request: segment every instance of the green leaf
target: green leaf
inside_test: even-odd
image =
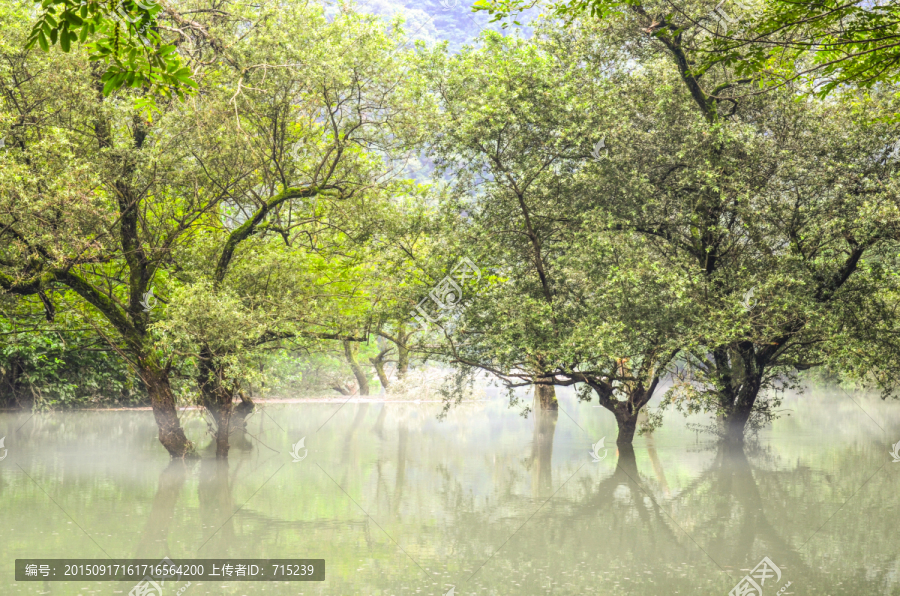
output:
[[[103,88],[102,93],[104,96],[108,96],[116,87],[116,83],[114,78],[112,78],[106,82]]]
[[[43,31],[41,31],[38,38],[38,42],[41,48],[45,52],[49,50],[49,45],[46,37]]]
[[[77,27],[83,26],[83,21],[78,15],[70,11],[62,13],[62,17],[71,25]]]
[[[68,32],[63,32],[63,33],[60,39],[60,46],[63,52],[68,53],[70,50],[70,38]]]

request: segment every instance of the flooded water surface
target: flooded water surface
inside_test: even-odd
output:
[[[326,560],[325,582],[178,582],[163,587],[164,596],[329,594],[338,595],[584,595],[900,595],[900,462],[888,452],[900,439],[900,403],[835,392],[810,392],[784,401],[785,415],[742,450],[726,449],[695,429],[673,411],[654,435],[635,438],[633,450],[617,449],[615,423],[609,412],[560,394],[560,413],[524,418],[499,398],[463,405],[438,422],[436,403],[318,403],[262,404],[248,420],[246,436],[233,436],[231,456],[225,463],[203,448],[210,442],[206,423],[197,411],[183,413],[188,436],[201,447],[201,461],[171,463],[157,439],[152,413],[143,410],[0,415],[0,432],[8,452],[0,464],[0,579],[3,594],[103,595],[130,594],[134,582],[13,582],[16,558],[312,558]]]

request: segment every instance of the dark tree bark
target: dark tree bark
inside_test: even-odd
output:
[[[638,418],[641,410],[651,399],[658,383],[658,377],[654,377],[646,389],[642,382],[633,382],[623,387],[628,399],[618,400],[613,398],[614,388],[609,382],[598,379],[591,379],[587,381],[597,394],[600,405],[613,413],[617,423],[618,429],[616,443],[620,448],[624,445],[631,446],[638,424]]]
[[[358,350],[358,346],[353,342],[347,340],[343,340],[343,344],[345,356],[356,379],[359,389],[359,395],[369,395],[369,389],[368,378],[360,366],[356,357]]]
[[[168,371],[159,365],[151,358],[139,360],[140,374],[144,382],[151,400],[152,409],[158,428],[158,438],[173,459],[179,459],[196,456],[192,442],[187,439],[178,419],[174,394],[171,388]]]
[[[216,458],[227,458],[229,450],[229,443],[230,425],[233,409],[233,392],[223,385],[222,370],[214,368],[214,358],[211,352],[204,348],[201,352],[200,358],[199,373],[197,381],[200,392],[201,404],[210,414],[213,418],[215,425]]]

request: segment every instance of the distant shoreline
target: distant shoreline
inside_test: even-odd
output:
[[[286,404],[309,403],[407,403],[418,404],[443,403],[438,399],[393,399],[382,396],[371,396],[367,397],[335,398],[330,397],[276,398],[261,398],[253,400],[254,405],[261,404]],[[82,407],[54,408],[49,411],[152,411],[152,406],[119,406],[115,407]],[[0,412],[14,413],[19,412],[29,412],[30,410],[22,408],[0,408]],[[191,410],[199,410],[203,407],[195,404],[176,408],[180,411]],[[488,400],[473,399],[464,401],[468,403],[486,401]],[[239,399],[235,403],[240,404]]]

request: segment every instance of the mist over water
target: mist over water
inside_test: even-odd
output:
[[[441,404],[410,402],[262,404],[248,420],[247,435],[233,435],[229,461],[219,461],[207,450],[200,461],[170,463],[149,411],[87,411],[0,415],[0,433],[9,452],[0,465],[0,570],[5,594],[129,594],[134,582],[13,583],[15,558],[320,558],[326,561],[325,582],[184,582],[164,587],[165,595],[335,594],[400,595],[486,594],[726,595],[766,556],[782,574],[767,579],[762,594],[899,594],[900,464],[894,464],[888,450],[900,439],[900,413],[893,403],[836,389],[786,397],[783,416],[742,450],[726,449],[686,424],[709,422],[707,417],[685,419],[670,413],[660,431],[635,439],[633,451],[617,449],[615,420],[607,411],[575,400],[574,393],[559,391],[560,412],[524,418],[499,395],[453,409],[444,421],[435,420]],[[187,435],[201,446],[212,441],[197,410],[182,413]],[[302,437],[309,455],[295,463],[292,448]],[[592,446],[605,437],[600,461],[593,461]]]

